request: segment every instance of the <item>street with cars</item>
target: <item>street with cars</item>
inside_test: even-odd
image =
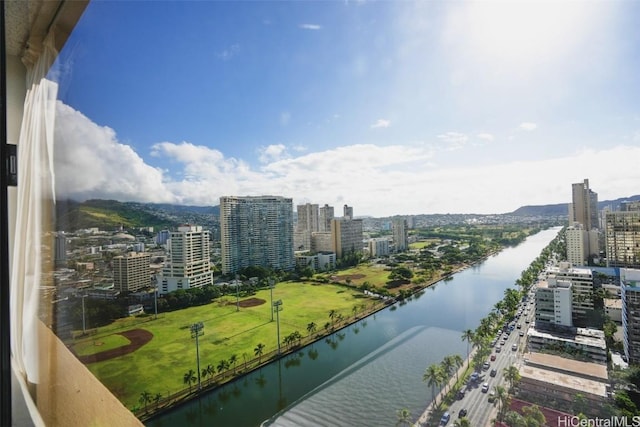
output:
[[[506,330],[496,337],[492,346],[492,352],[479,372],[473,372],[469,378],[463,391],[459,393],[456,400],[448,409],[448,417],[444,416],[440,421],[440,425],[452,425],[455,420],[464,416],[470,421],[470,425],[476,427],[482,427],[490,425],[492,419],[496,418],[499,403],[495,397],[495,386],[501,385],[508,390],[508,384],[504,377],[504,370],[512,365],[520,366],[522,357],[526,347],[526,334],[529,326],[534,323],[534,314],[533,299],[530,295],[526,301],[520,303],[518,314],[509,324]]]

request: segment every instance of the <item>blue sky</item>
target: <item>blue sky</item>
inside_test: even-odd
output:
[[[356,216],[433,213],[505,213],[527,204],[568,203],[571,183],[588,179],[601,200],[640,194],[640,33],[637,29],[640,1],[573,1],[505,2],[487,1],[466,2],[274,1],[249,2],[92,1],[59,57],[52,77],[59,82],[56,153],[57,194],[83,200],[90,197],[217,206],[220,196],[272,194],[292,197],[295,202],[353,206]]]

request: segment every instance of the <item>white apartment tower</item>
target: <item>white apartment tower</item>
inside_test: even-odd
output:
[[[395,252],[402,252],[407,251],[409,247],[408,238],[408,230],[407,221],[401,217],[394,219],[392,224],[393,230],[393,240],[395,248]]]
[[[547,329],[554,326],[562,326],[569,327],[573,326],[572,319],[572,287],[571,282],[564,280],[558,280],[554,277],[550,277],[545,281],[541,281],[537,283],[535,299],[535,310],[536,328]]]
[[[588,256],[587,251],[587,244],[586,242],[588,238],[583,226],[579,223],[575,223],[566,228],[566,242],[567,260],[574,266],[582,266],[586,265],[586,261]]]
[[[297,206],[297,219],[296,230],[294,234],[294,247],[296,251],[309,251],[311,248],[311,236],[313,232],[319,232],[319,208],[317,204],[311,204],[307,203],[307,204]]]
[[[331,233],[331,222],[334,218],[334,208],[326,204],[323,207],[319,207],[319,225],[318,232],[324,232]]]
[[[566,281],[571,283],[572,305],[572,322],[573,326],[580,327],[590,326],[590,316],[592,316],[595,308],[594,303],[594,297],[593,274],[591,269],[585,268],[572,267],[569,262],[560,262],[557,267],[551,267],[546,270],[546,275],[547,281]]]
[[[114,288],[122,292],[134,292],[151,286],[150,253],[145,253],[128,252],[127,255],[114,257],[112,261],[113,265]]]
[[[220,198],[220,215],[222,270],[223,274],[232,274],[243,268],[251,266],[260,266],[273,269],[292,270],[295,266],[293,234],[293,206],[292,199],[278,196],[249,196],[243,197],[225,196]]]
[[[213,278],[209,254],[210,246],[209,232],[204,230],[200,226],[185,225],[178,227],[177,231],[171,231],[167,242],[168,250],[167,258],[161,274],[158,278],[160,294],[165,294],[180,289],[185,289],[201,287],[212,283]]]

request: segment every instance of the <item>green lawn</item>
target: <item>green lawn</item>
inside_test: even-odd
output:
[[[367,281],[373,286],[382,287],[389,281],[388,277],[391,272],[386,270],[386,266],[382,264],[370,264],[366,263],[341,271],[336,275],[340,278],[347,276],[354,276],[350,282],[354,285],[360,285]],[[357,277],[362,276],[364,277]]]
[[[195,340],[191,338],[189,326],[201,320],[204,324],[204,335],[199,338],[201,370],[211,363],[215,369],[221,360],[228,360],[234,353],[237,357],[236,369],[241,369],[245,361],[255,358],[254,351],[258,343],[265,344],[264,355],[277,349],[276,321],[271,322],[270,294],[269,290],[261,290],[253,297],[263,299],[266,303],[255,307],[236,309],[235,298],[228,296],[211,304],[168,313],[161,313],[155,321],[153,315],[142,318],[132,318],[122,319],[109,326],[99,329],[90,339],[76,340],[74,345],[90,348],[94,341],[109,342],[117,337],[114,333],[135,328],[142,328],[152,332],[155,338],[134,353],[102,362],[86,365],[127,407],[139,406],[140,394],[144,391],[165,396],[187,386],[183,382],[184,374],[191,369],[196,370],[196,351]],[[311,322],[316,322],[318,331],[322,331],[325,323],[330,321],[329,312],[335,310],[346,318],[353,317],[353,307],[371,303],[361,293],[346,287],[328,284],[290,283],[279,283],[273,291],[274,300],[282,299],[282,309],[280,313],[280,339],[297,330],[304,336],[308,335],[306,326]]]
[[[123,336],[116,334],[110,334],[112,335],[107,335],[97,338],[93,337],[92,339],[79,341],[76,345],[73,346],[73,350],[80,356],[89,355],[123,346],[131,342]]]

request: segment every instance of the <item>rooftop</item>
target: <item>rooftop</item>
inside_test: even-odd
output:
[[[573,390],[577,392],[598,396],[603,398],[607,397],[606,383],[592,380],[577,376],[528,365],[523,365],[519,371],[522,381],[542,382],[563,388]]]
[[[576,374],[583,377],[591,377],[594,379],[599,379],[604,381],[608,380],[607,366],[601,364],[579,361],[561,357],[562,356],[534,352],[526,354],[525,358],[529,367],[534,365],[540,368],[550,368],[563,371],[567,374]]]

